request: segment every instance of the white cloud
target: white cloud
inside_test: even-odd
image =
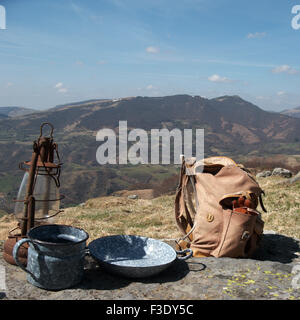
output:
[[[58,91],[60,93],[66,93],[68,90],[65,88],[59,88]]]
[[[286,94],[286,92],[284,91],[278,91],[277,94],[278,96],[282,96]]]
[[[60,88],[64,85],[63,84],[62,82],[58,82],[54,87],[55,88]]]
[[[262,38],[266,36],[266,32],[257,32],[255,33],[249,33],[247,36],[248,39]]]
[[[294,74],[300,73],[300,71],[295,69],[288,65],[280,65],[282,66],[278,66],[272,69],[272,72],[275,74],[281,73]]]
[[[82,6],[79,6],[79,5],[72,2],[71,1],[70,9],[83,20],[87,19],[95,23],[95,24],[99,24],[102,23],[103,17],[95,14],[93,11],[89,10]]]
[[[219,83],[228,83],[233,81],[229,79],[230,78],[224,77],[219,76],[221,75],[215,74],[209,77],[208,78],[209,81]]]
[[[7,82],[6,87],[10,87],[14,85],[12,82]]]
[[[266,100],[269,99],[263,96],[257,96],[256,99],[259,100]]]
[[[154,53],[155,54],[160,52],[160,49],[157,47],[150,46],[146,48],[146,52],[150,53]]]
[[[85,64],[81,61],[79,60],[74,63],[79,66],[83,66]]]
[[[56,90],[57,88],[57,92],[60,93],[66,93],[68,90],[64,87],[62,82],[58,82],[54,87]]]
[[[151,84],[150,84],[145,88],[148,90],[152,90],[156,88]]]
[[[83,8],[74,3],[71,3],[71,8],[75,13],[79,14],[83,12]]]
[[[108,63],[104,60],[99,60],[97,63],[97,64],[102,65]]]

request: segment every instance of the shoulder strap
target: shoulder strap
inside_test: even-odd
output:
[[[176,222],[180,230],[184,236],[176,240],[176,242],[179,246],[180,241],[186,240],[190,243],[192,240],[192,233],[196,226],[193,219],[196,213],[199,206],[198,200],[196,194],[195,183],[194,179],[195,179],[194,175],[189,174],[189,169],[193,164],[191,159],[185,159],[182,155],[182,164],[180,174],[179,183],[176,190],[175,203],[175,216]],[[190,193],[187,188],[189,183],[191,183],[195,199],[196,208],[194,208],[191,197]]]

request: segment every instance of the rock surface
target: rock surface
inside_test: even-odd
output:
[[[48,291],[34,287],[26,281],[26,274],[18,267],[7,264],[2,258],[3,242],[0,247],[0,266],[4,266],[6,271],[6,290],[0,293],[0,299],[47,300],[94,300],[98,299],[105,300],[109,299],[120,300],[146,299],[169,300],[209,299],[220,300],[257,300],[266,299],[291,300],[300,299],[300,241],[289,237],[271,232],[265,232],[260,248],[252,259],[210,258],[193,258],[186,261],[176,260],[167,270],[156,276],[146,279],[135,280],[118,277],[104,272],[90,256],[86,256],[85,276],[82,282],[74,288],[58,291]]]
[[[267,177],[272,175],[272,172],[270,171],[265,171],[257,173],[256,177],[258,178],[261,177]]]
[[[141,189],[137,190],[123,190],[117,191],[112,194],[115,196],[126,197],[130,198],[131,195],[136,196],[140,199],[152,199],[155,197],[154,192],[155,194],[154,189]]]
[[[298,172],[293,178],[289,179],[289,182],[292,183],[293,183],[300,180],[300,172]]]
[[[138,195],[134,194],[130,195],[126,198],[131,199],[138,199]]]
[[[286,169],[280,168],[275,168],[272,172],[272,176],[279,176],[287,178],[291,178],[292,176],[292,172]]]

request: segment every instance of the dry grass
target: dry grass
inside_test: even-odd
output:
[[[17,225],[16,221],[14,217],[14,215],[10,214],[11,215],[6,215],[1,218],[0,219],[0,240],[4,240],[6,239],[8,235],[8,231],[12,229]]]
[[[174,238],[180,236],[174,222],[173,197],[166,196],[150,200],[141,200],[143,199],[134,200],[123,197],[105,197],[92,199],[88,200],[83,208],[67,208],[64,213],[59,216],[58,223],[66,224],[76,226],[82,228],[88,232],[91,240],[95,239],[102,236],[118,234],[122,234],[146,236],[154,238]]]
[[[175,223],[174,212],[174,196],[163,196],[150,200],[134,200],[124,197],[106,197],[91,199],[87,201],[85,207],[76,207],[67,209],[57,217],[56,223],[70,225],[82,228],[88,232],[90,236],[89,241],[103,236],[117,234],[126,234],[146,236],[159,239],[172,238],[177,238],[180,234]],[[291,185],[279,183],[286,180],[280,178],[270,177],[268,178],[260,178],[258,181],[265,192],[264,203],[269,213],[262,213],[265,224],[265,230],[272,230],[291,237],[300,238],[300,181]],[[13,215],[11,215],[0,218],[0,239],[6,239],[8,231],[17,225]]]
[[[81,228],[88,232],[90,237],[89,241],[107,235],[122,234],[146,236],[159,239],[172,238],[177,238],[180,234],[175,224],[174,211],[174,197],[170,196],[165,196],[150,200],[141,200],[143,199],[134,200],[123,197],[104,197],[87,200],[85,207],[78,207],[68,208],[57,216],[56,223],[70,225]],[[0,219],[0,239],[6,239],[8,230],[16,226],[16,221],[11,214]]]
[[[287,180],[283,178],[273,177],[266,178],[261,178],[257,180],[266,194],[263,200],[268,213],[263,213],[263,219],[265,222],[265,229],[270,231],[270,229],[285,235],[300,239],[300,180],[292,184],[286,183]]]

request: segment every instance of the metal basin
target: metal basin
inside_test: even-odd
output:
[[[102,237],[91,242],[88,247],[91,255],[104,268],[109,272],[131,278],[140,278],[152,276],[159,273],[169,267],[177,257],[177,254],[183,252],[177,252],[169,245],[161,241],[154,239],[145,237],[126,235],[116,235],[112,236]],[[192,254],[191,249],[184,252],[190,252],[190,255],[183,257],[178,257],[180,259],[188,259]]]

